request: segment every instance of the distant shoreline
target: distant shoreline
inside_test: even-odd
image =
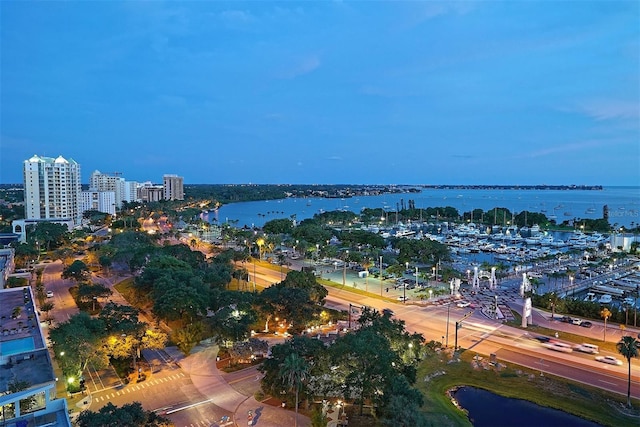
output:
[[[601,185],[420,185],[419,188],[436,189],[461,189],[472,190],[476,189],[481,190],[594,190],[599,191],[605,188]]]

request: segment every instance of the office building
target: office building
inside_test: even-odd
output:
[[[184,200],[183,177],[178,176],[173,174],[166,174],[163,176],[164,198],[166,200]]]
[[[42,157],[35,155],[31,158],[24,161],[24,194],[26,219],[51,220],[71,220],[76,225],[81,225],[81,192],[80,165],[72,159],[68,160],[61,156],[56,158]]]

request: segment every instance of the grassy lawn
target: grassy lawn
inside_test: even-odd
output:
[[[450,357],[445,353],[436,354],[423,361],[419,367],[416,385],[425,397],[425,404],[423,408],[433,426],[471,426],[465,413],[457,408],[446,395],[446,391],[458,386],[466,385],[484,389],[506,397],[529,400],[540,405],[562,410],[607,426],[636,425],[640,423],[640,411],[636,410],[629,415],[623,407],[627,397],[610,394],[599,389],[575,383],[549,375],[540,376],[539,372],[524,369],[514,365],[500,363],[500,368],[495,368],[489,365],[486,358],[479,362],[474,361],[475,352],[462,352],[459,362],[449,363]],[[635,409],[640,407],[640,401],[633,401]]]
[[[118,291],[127,301],[131,301],[135,299],[134,278],[130,277],[118,283],[114,286]]]

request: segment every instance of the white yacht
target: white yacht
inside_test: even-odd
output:
[[[608,294],[605,294],[601,296],[598,301],[601,304],[608,304],[612,302],[612,296]]]
[[[596,294],[592,292],[588,292],[583,300],[585,302],[595,302],[597,301]]]

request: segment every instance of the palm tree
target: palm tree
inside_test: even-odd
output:
[[[300,388],[307,379],[309,375],[309,367],[305,359],[301,358],[297,353],[290,353],[285,359],[281,367],[280,372],[281,379],[289,386],[289,389],[295,388],[296,397],[295,404],[295,427],[297,427],[298,411],[298,401]]]
[[[603,341],[607,342],[606,341],[606,337],[607,321],[609,317],[611,317],[612,314],[607,307],[606,309],[606,307],[602,309],[600,313],[602,318],[604,319],[604,337]]]
[[[628,381],[627,402],[627,406],[631,407],[630,389],[631,383],[631,358],[639,357],[638,342],[634,337],[628,336],[624,336],[616,345],[618,352],[627,359],[628,365]]]

